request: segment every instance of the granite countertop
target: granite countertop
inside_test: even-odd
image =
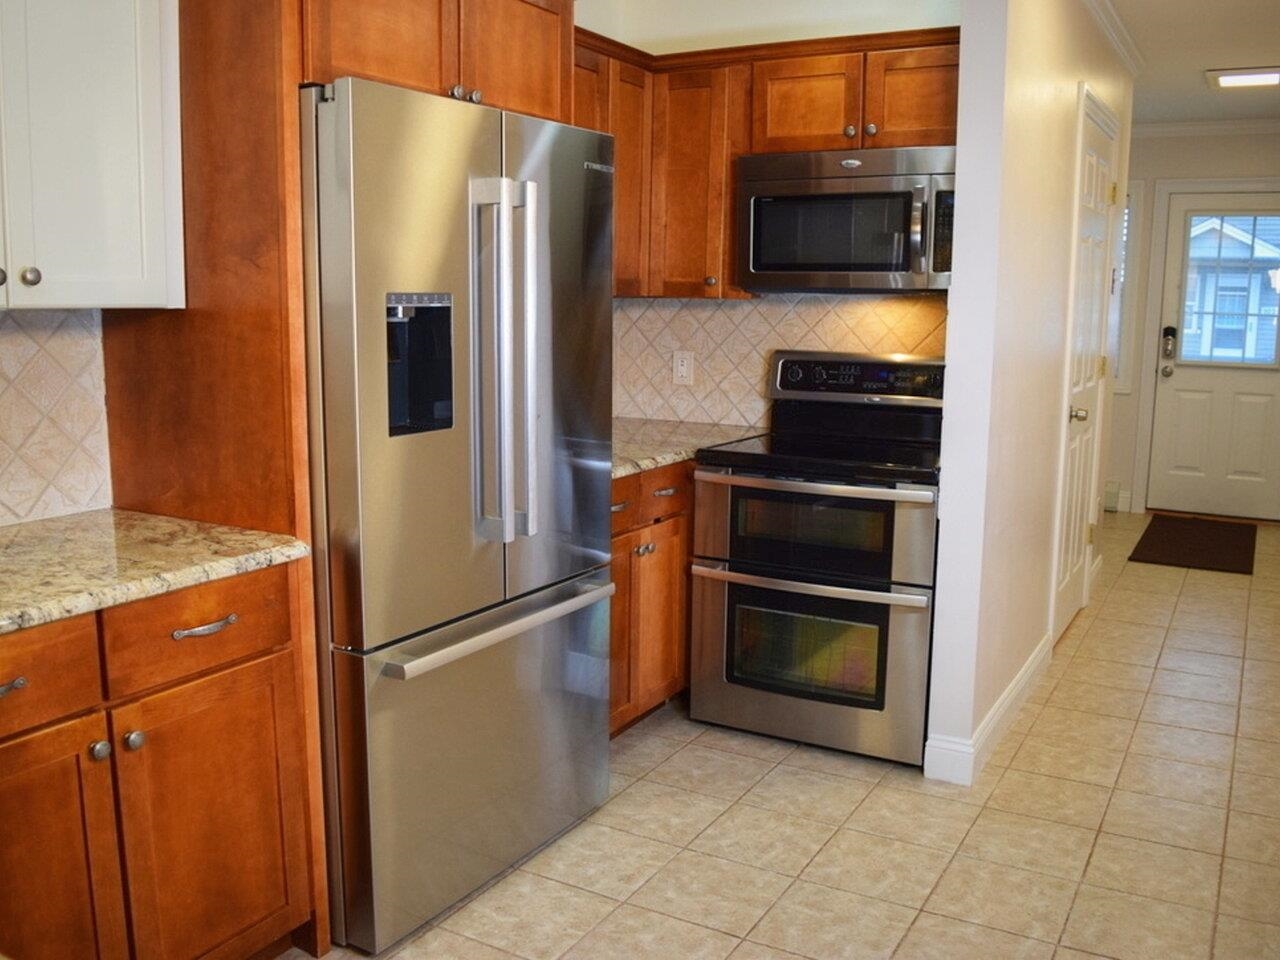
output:
[[[289,536],[122,510],[106,509],[0,527],[0,634],[302,558],[310,552],[306,544]]]
[[[691,459],[697,449],[759,435],[765,431],[760,427],[725,425],[629,418],[614,418],[613,423],[613,456],[612,475],[614,479],[673,463]]]

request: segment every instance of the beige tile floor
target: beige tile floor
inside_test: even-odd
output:
[[[1253,578],[1126,563],[1146,518],[1108,515],[1100,534],[1104,563],[1095,597],[1060,641],[1048,669],[973,788],[929,782],[913,769],[692,723],[676,707],[665,708],[613,741],[614,797],[593,816],[395,953],[396,960],[644,960],[864,960],[1079,960],[1093,956],[1133,960],[1262,960],[1280,957],[1280,526],[1262,529]]]

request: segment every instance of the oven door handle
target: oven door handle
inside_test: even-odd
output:
[[[819,597],[915,608],[928,608],[930,598],[921,595],[874,591],[784,580],[741,573],[694,563],[690,569],[694,576],[731,583]]]
[[[749,488],[851,499],[878,500],[925,504],[936,504],[937,494],[932,490],[919,490],[826,483],[816,483],[805,481],[778,480],[769,478],[718,473],[707,471],[695,471],[694,478],[698,481]]]

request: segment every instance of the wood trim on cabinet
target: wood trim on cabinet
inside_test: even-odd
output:
[[[458,1],[407,3],[403,0],[306,0],[303,6],[302,34],[303,78],[310,83],[329,83],[341,76],[357,76],[435,93],[443,93],[456,82],[459,73],[458,20]],[[345,56],[335,49],[338,41],[346,45]],[[334,29],[335,14],[347,21]]]
[[[864,52],[911,47],[920,47],[959,43],[959,26],[927,29],[745,45],[654,56],[652,69],[657,72],[688,69],[702,69],[763,60]]]
[[[574,34],[575,44],[607,57],[633,65],[649,71],[654,70],[657,58],[653,55],[639,49],[581,27],[575,27]]]

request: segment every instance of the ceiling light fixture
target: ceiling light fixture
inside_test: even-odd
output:
[[[1206,70],[1206,77],[1211,86],[1219,88],[1235,88],[1269,86],[1280,86],[1280,67],[1254,67],[1217,70]]]

